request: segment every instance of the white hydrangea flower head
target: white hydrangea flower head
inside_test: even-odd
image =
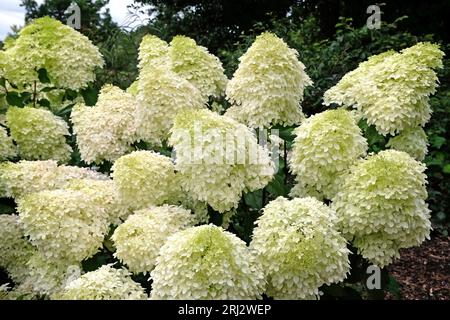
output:
[[[337,109],[335,110],[328,110],[310,117],[303,121],[301,125],[293,131],[296,136],[293,146],[292,155],[289,162],[292,172],[297,176],[298,186],[297,188],[305,190],[305,194],[311,193],[313,196],[316,191],[320,194],[329,199],[337,192],[341,183],[341,177],[347,172],[349,168],[357,159],[366,155],[368,144],[361,131],[355,122],[350,112],[343,109]]]
[[[112,177],[117,186],[124,203],[132,209],[142,209],[152,205],[159,205],[165,203],[169,198],[172,192],[173,187],[176,182],[174,164],[170,158],[151,151],[136,151],[121,157],[114,163],[112,170]]]
[[[4,161],[6,160],[11,159],[17,156],[17,151],[12,139],[8,135],[7,131],[6,130],[3,126],[0,126],[0,161]]]
[[[74,262],[79,262],[94,255],[102,245],[103,239],[108,230],[109,224],[109,217],[105,209],[96,202],[89,194],[74,190],[48,190],[30,194],[25,196],[19,200],[17,209],[26,235],[30,237],[31,243],[36,246],[45,259],[64,260]]]
[[[207,48],[197,45],[194,39],[183,36],[176,36],[170,43],[169,53],[171,61],[171,66],[173,71],[183,78],[187,80],[197,88],[201,93],[205,102],[211,97],[220,97],[224,95],[225,90],[228,79],[225,75],[222,64],[218,58],[212,54],[208,52]]]
[[[91,107],[79,104],[74,107],[71,114],[71,120],[82,160],[89,164],[92,163],[101,163],[105,160],[113,162],[121,156],[131,151],[131,144],[137,140],[137,132],[138,121],[136,116],[137,106],[137,102],[131,94],[125,92],[119,88],[111,85],[105,85],[101,90],[96,105]]]
[[[2,197],[18,198],[26,194],[41,191],[43,190],[56,188],[57,172],[57,162],[53,160],[39,161],[29,161],[23,160],[16,163],[10,162],[4,162],[0,164],[0,188]]]
[[[154,145],[160,145],[162,141],[167,139],[169,131],[173,124],[173,119],[179,111],[186,109],[195,109],[205,107],[205,102],[200,91],[192,84],[187,80],[175,73],[172,69],[171,61],[169,51],[169,45],[164,41],[153,35],[146,35],[142,40],[139,50],[139,78],[135,84],[136,88],[132,89],[138,101],[139,105],[137,112],[137,117],[139,121],[137,133],[139,139]]]
[[[68,281],[72,278],[81,276],[81,264],[67,260],[49,259],[45,257],[38,252],[36,252],[29,260],[26,265],[28,270],[27,277],[22,284],[26,287],[31,288],[28,290],[42,296],[48,296],[56,293],[62,290]]]
[[[142,39],[140,44],[138,58],[139,62],[138,66],[140,70],[149,69],[155,66],[169,66],[170,62],[169,47],[168,43],[153,35],[145,35]]]
[[[186,80],[182,78],[168,68],[166,65],[148,67],[141,70],[139,78],[137,98],[139,103],[137,114],[137,118],[140,119],[138,130],[138,137],[142,140],[157,145],[168,138],[169,131],[173,124],[174,118],[178,112],[188,109],[199,109],[205,107],[203,99],[199,90]]]
[[[70,158],[72,150],[70,146],[66,143],[66,136],[70,135],[67,124],[63,119],[54,115],[49,110],[40,109],[29,107],[22,108],[10,107],[6,114],[7,123],[10,130],[11,137],[17,144],[19,154],[21,158],[28,160],[56,160],[62,163],[67,162]]]
[[[243,193],[256,190],[262,188],[270,182],[274,173],[274,165],[270,157],[268,150],[258,145],[255,135],[250,129],[228,117],[222,116],[206,109],[181,112],[177,115],[169,142],[173,146],[176,153],[175,166],[177,170],[181,175],[180,182],[182,188],[196,200],[207,202],[215,211],[224,212],[236,207]]]
[[[3,197],[19,198],[27,194],[45,190],[49,190],[65,188],[70,181],[74,179],[80,179],[103,180],[109,179],[107,176],[90,169],[64,165],[58,166],[56,161],[52,160],[40,161],[29,161],[23,160],[16,163],[10,162],[5,162],[0,164],[0,195]]]
[[[325,92],[324,103],[328,105],[335,103],[345,106],[351,106],[360,110],[368,123],[375,126],[378,132],[384,135],[399,133],[406,129],[424,125],[429,121],[431,110],[429,104],[429,96],[435,92],[438,83],[438,79],[434,69],[442,67],[442,60],[444,53],[440,50],[438,45],[429,43],[419,43],[411,47],[403,50],[399,53],[391,51],[370,57],[366,62],[360,63],[358,68],[346,74],[336,85]]]
[[[66,184],[66,189],[73,190],[77,190],[87,194],[100,206],[104,208],[109,218],[109,224],[118,225],[127,218],[130,213],[127,206],[123,202],[117,187],[113,180],[73,179],[72,179]]]
[[[264,289],[264,282],[261,268],[256,264],[246,244],[233,234],[213,225],[204,225],[187,229],[172,235],[161,249],[155,269],[150,273],[153,280],[151,299],[211,300],[218,299],[259,299]]]
[[[112,236],[116,250],[114,256],[121,260],[131,272],[138,273],[145,273],[149,272],[154,268],[160,248],[164,245],[170,235],[194,225],[194,216],[187,210],[180,207],[168,205],[158,206],[140,210],[129,216],[125,222],[117,227]]]
[[[148,297],[141,285],[135,282],[131,279],[130,274],[126,269],[116,269],[111,266],[113,265],[103,265],[97,270],[86,273],[77,279],[70,282],[66,285],[63,291],[52,296],[52,299],[61,300],[146,300]]]
[[[268,127],[279,124],[286,126],[297,124],[303,119],[300,103],[303,99],[304,88],[313,83],[305,71],[305,66],[298,59],[298,52],[288,47],[284,41],[272,33],[266,32],[256,38],[252,45],[243,56],[239,58],[240,64],[233,77],[228,83],[226,90],[227,99],[234,106],[226,113],[253,128]]]
[[[346,239],[336,230],[336,213],[323,203],[312,197],[289,199],[279,197],[265,206],[263,215],[258,218],[250,246],[257,258],[257,263],[259,263],[264,271],[267,282],[266,294],[276,299],[319,299],[319,286],[339,282],[345,279],[350,267]]]
[[[4,268],[14,282],[19,283],[25,279],[28,273],[26,265],[27,262],[33,254],[35,250],[29,242],[25,238],[23,229],[19,222],[19,217],[16,215],[0,214],[0,267]]]
[[[416,246],[429,237],[431,226],[430,219],[430,212],[425,201],[427,197],[425,166],[404,152],[393,150],[384,150],[356,163],[344,180],[338,193],[333,199],[332,206],[337,212],[339,228],[346,237],[351,240],[361,255],[380,267],[386,266],[399,256],[398,249]]]
[[[103,66],[103,59],[97,47],[95,47],[89,39],[74,29],[54,19],[47,17],[43,17],[34,20],[20,31],[19,36],[1,55],[1,67],[3,75],[7,80],[20,87],[26,84],[31,85],[35,81],[39,82],[37,69],[45,68],[52,83],[55,87],[77,90],[87,86],[87,84],[95,79],[95,68]]]
[[[426,134],[422,127],[416,127],[414,128],[410,128],[403,131],[398,135],[389,139],[388,144],[387,142],[386,147],[400,151],[404,151],[418,161],[423,161],[428,151],[428,139]]]

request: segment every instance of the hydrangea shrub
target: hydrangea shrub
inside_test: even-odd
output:
[[[98,93],[94,70],[104,63],[99,51],[84,35],[48,17],[34,20],[20,31],[18,38],[8,40],[0,54],[0,103],[0,268],[9,276],[8,284],[0,283],[0,299],[299,299],[342,298],[340,293],[352,290],[365,297],[370,295],[363,281],[354,283],[369,262],[384,268],[399,257],[401,249],[419,245],[429,237],[431,228],[427,197],[424,159],[428,142],[423,127],[430,117],[429,99],[437,87],[436,69],[441,68],[443,54],[437,45],[423,42],[399,52],[389,51],[368,59],[326,92],[323,102],[341,106],[305,118],[300,107],[306,86],[313,85],[295,51],[273,33],[262,33],[241,58],[238,68],[230,81],[225,77],[220,60],[190,38],[176,35],[169,43],[153,35],[144,35],[139,50],[138,77],[126,91],[107,83]],[[284,165],[272,146],[284,146]],[[370,130],[378,137],[385,142],[374,145]]]

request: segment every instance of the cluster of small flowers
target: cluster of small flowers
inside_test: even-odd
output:
[[[119,225],[112,236],[116,249],[115,256],[125,263],[130,271],[138,273],[146,273],[152,271],[160,249],[164,244],[169,236],[181,230],[194,225],[194,218],[190,211],[176,206],[164,205],[159,207],[151,207],[137,211],[126,220],[123,224]]]
[[[338,232],[336,224],[337,219],[334,210],[312,197],[288,199],[279,197],[265,206],[263,215],[258,218],[250,246],[263,270],[268,281],[266,291],[268,295],[277,299],[312,299],[320,297],[318,288],[323,285],[344,280],[349,270],[347,240]]]
[[[130,215],[130,208],[125,204],[115,183],[115,182],[109,179],[100,180],[83,178],[85,179],[72,179],[65,184],[65,189],[72,190],[78,190],[90,196],[97,204],[105,209],[109,219],[109,224],[118,225]]]
[[[279,124],[287,126],[298,124],[304,117],[299,104],[303,99],[304,88],[313,83],[304,70],[305,66],[298,60],[298,52],[288,47],[284,41],[273,34],[266,32],[257,37],[252,45],[243,56],[239,58],[240,64],[226,88],[226,98],[232,105],[225,114],[253,128],[266,127]]]
[[[34,249],[30,243],[24,238],[24,234],[17,215],[10,215],[2,214],[0,217],[0,267],[5,268],[14,282],[21,282],[26,278],[27,270],[26,263],[34,253]]]
[[[131,151],[131,144],[137,140],[137,119],[136,115],[137,107],[137,103],[134,97],[130,94],[123,91],[119,88],[111,85],[106,85],[101,90],[95,107],[88,107],[83,104],[76,105],[73,109],[71,115],[71,120],[82,160],[89,164],[92,163],[101,163],[105,160],[113,162],[121,156]]]
[[[112,265],[105,265],[94,271],[89,272],[74,280],[68,283],[61,292],[52,295],[52,299],[59,300],[146,300],[148,297],[143,288],[131,279],[130,274],[126,269],[117,269],[112,267]]]
[[[35,20],[19,31],[19,37],[13,41],[8,42],[5,50],[0,52],[0,74],[11,83],[19,87],[25,87],[39,81],[37,70],[45,69],[51,81],[55,87],[77,90],[84,87],[95,79],[94,69],[103,65],[103,59],[97,47],[93,45],[89,39],[72,28],[54,19],[47,17],[43,17]]]
[[[351,240],[361,254],[370,261],[381,267],[391,263],[393,259],[399,256],[399,249],[418,245],[428,238],[431,226],[429,210],[425,201],[427,197],[425,167],[406,153],[394,150],[386,150],[369,156],[367,159],[358,161],[351,169],[350,173],[344,180],[338,193],[332,200],[332,208],[337,212],[339,228],[346,237]]]
[[[198,46],[193,39],[183,36],[176,36],[170,43],[169,53],[171,64],[171,69],[179,76],[187,80],[197,88],[202,95],[204,101],[207,102],[209,97],[214,97],[219,98],[224,94],[228,79],[224,74],[224,70],[220,61],[217,57],[209,53],[206,47]]]
[[[155,269],[150,273],[153,280],[151,298],[156,299],[258,299],[264,291],[264,277],[260,266],[254,262],[254,258],[245,243],[237,237],[219,227],[211,225],[194,227],[178,232],[171,236],[160,250]]]
[[[155,144],[159,144],[168,137],[168,133],[173,123],[174,118],[178,112],[188,109],[197,109],[205,107],[209,97],[218,97],[223,94],[227,81],[223,68],[218,58],[209,53],[206,48],[199,46],[190,38],[179,36],[173,39],[170,45],[155,36],[145,36],[142,41],[139,52],[139,66],[140,70],[139,79],[130,90],[136,96],[140,106],[138,110],[138,118],[141,119],[137,135],[143,140]]]
[[[399,53],[390,51],[372,57],[360,64],[358,68],[348,73],[340,80],[338,84],[327,91],[324,96],[324,102],[327,106],[332,103],[354,107],[361,111],[369,124],[375,125],[377,131],[384,135],[399,133],[406,129],[425,125],[430,118],[429,96],[435,92],[438,80],[434,69],[442,67],[442,59],[444,54],[437,45],[429,43],[419,43],[411,47],[403,50]]]
[[[109,228],[109,217],[104,207],[100,205],[91,197],[81,191],[57,189],[41,191],[27,195],[19,199],[17,209],[19,213],[20,221],[24,229],[25,235],[29,236],[31,243],[37,247],[42,256],[48,259],[63,260],[74,262],[83,260],[95,254],[102,245],[103,238]]]
[[[30,107],[21,108],[13,107],[9,107],[6,116],[7,124],[10,130],[11,138],[16,142],[19,156],[23,159],[32,160],[46,160],[53,159],[63,163],[67,162],[70,158],[72,149],[66,142],[66,136],[70,135],[67,124],[64,120],[56,116],[51,112],[47,110]]]
[[[56,161],[51,160],[43,161],[29,161],[23,160],[16,163],[10,162],[4,162],[0,164],[0,194],[2,197],[19,198],[27,194],[47,190],[57,189],[66,187],[71,180],[78,179],[107,180],[108,177],[95,171],[90,169],[64,165],[58,166]]]
[[[274,165],[267,150],[259,145],[254,134],[246,126],[231,119],[208,110],[207,109],[181,112],[176,117],[169,142],[174,148],[176,154],[175,165],[176,170],[181,174],[180,182],[183,189],[195,199],[206,202],[215,210],[223,212],[236,208],[243,192],[252,191],[262,188],[271,180],[274,173]]]
[[[365,156],[368,146],[366,139],[364,138],[360,129],[355,122],[350,112],[342,109],[330,110],[314,115],[303,121],[301,125],[293,131],[296,136],[294,141],[292,153],[290,160],[290,166],[292,171],[298,178],[298,183],[294,193],[295,196],[313,195],[316,191],[325,198],[330,199],[334,196],[340,186],[342,178],[348,170],[351,165],[359,158]]]
[[[115,162],[112,168],[112,177],[124,202],[131,208],[135,210],[147,208],[148,206],[159,205],[167,202],[170,198],[174,189],[177,189],[177,182],[174,164],[170,158],[152,151],[135,151],[131,153],[121,157]]]

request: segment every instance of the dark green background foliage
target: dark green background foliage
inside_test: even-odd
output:
[[[130,11],[142,10],[153,17],[147,24],[132,28],[114,23],[108,11],[98,14],[109,0],[78,0],[82,13],[82,33],[89,37],[100,49],[105,59],[105,69],[98,70],[97,81],[87,89],[80,92],[66,91],[67,100],[72,100],[78,95],[82,95],[90,106],[95,104],[99,88],[106,83],[111,83],[125,89],[136,79],[138,49],[142,36],[147,33],[154,34],[169,42],[177,33],[193,37],[199,44],[207,47],[222,60],[228,77],[232,76],[238,65],[238,59],[262,31],[273,31],[299,52],[299,59],[305,64],[307,72],[314,82],[314,86],[307,88],[302,106],[305,113],[310,115],[323,111],[322,99],[325,91],[337,83],[345,73],[351,71],[370,56],[390,49],[399,50],[421,41],[439,42],[447,55],[444,61],[444,69],[439,71],[440,87],[431,100],[433,115],[426,128],[430,143],[428,155],[424,161],[427,165],[429,200],[434,230],[448,235],[450,215],[450,152],[449,148],[450,112],[450,39],[448,14],[450,5],[449,0],[425,1],[396,1],[384,0],[381,30],[369,30],[365,25],[367,17],[366,7],[374,2],[367,0],[152,0],[136,0]],[[250,241],[255,221],[260,214],[264,204],[278,196],[287,196],[293,184],[293,178],[287,170],[285,163],[281,161],[279,171],[271,183],[263,190],[245,194],[238,208],[238,212],[230,222],[230,230],[246,242]],[[379,298],[384,296],[382,292],[364,290],[366,261],[350,247],[355,254],[351,255],[352,274],[343,284],[322,287],[327,299]],[[39,7],[34,0],[22,0],[29,19],[49,15],[65,21],[65,11],[72,0],[47,0]],[[114,262],[110,241],[106,239],[104,249],[84,263],[85,270],[92,270],[107,262]],[[360,125],[369,141],[371,152],[384,149],[386,139],[362,121]],[[395,296],[399,294],[398,283],[383,270],[383,287]],[[18,95],[12,94],[6,98],[11,105],[22,105],[30,99],[31,93]],[[293,141],[292,128],[278,128],[289,150]],[[69,144],[75,149],[70,164],[82,166],[73,136]],[[14,211],[14,203],[1,200],[0,214]],[[211,222],[222,225],[223,216],[210,210]],[[138,275],[134,278],[150,290],[151,285],[146,276]],[[71,106],[57,112],[68,121]],[[109,172],[111,164],[105,163],[99,170]],[[136,144],[136,149],[146,149],[147,145]],[[141,4],[150,5],[150,9],[139,9]],[[170,150],[164,147],[160,152],[170,154]],[[40,105],[45,106],[46,101],[37,101]],[[47,76],[42,70],[42,81]],[[17,36],[16,29],[11,36]]]

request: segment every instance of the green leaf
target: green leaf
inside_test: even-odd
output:
[[[61,109],[56,112],[55,111],[55,115],[59,116],[63,116],[71,113],[72,109],[75,104],[71,104]]]
[[[86,104],[86,105],[90,106],[94,106],[96,104],[98,97],[98,92],[95,88],[89,87],[80,91],[83,97]]]
[[[12,106],[23,107],[24,105],[22,97],[20,96],[18,92],[12,91],[7,93],[6,98],[7,103]]]
[[[284,174],[281,170],[272,180],[266,187],[267,191],[274,195],[275,197],[282,196],[287,196],[288,191],[286,186],[284,184]]]
[[[43,83],[49,83],[51,82],[46,69],[44,68],[42,68],[38,70],[38,77],[40,82]]]
[[[42,89],[41,88],[40,92],[48,92],[59,89],[55,87],[46,87]]]
[[[38,104],[44,107],[49,108],[50,108],[50,101],[46,99],[40,99],[39,101],[38,99]]]
[[[446,164],[445,166],[444,164],[443,171],[445,173],[450,173],[450,164]]]
[[[70,89],[66,89],[63,99],[63,101],[66,100],[72,100],[76,99],[76,98],[78,95],[79,94],[75,91]]]
[[[261,207],[261,197],[260,193],[262,192],[258,192],[254,191],[256,192],[252,192],[244,194],[244,200],[247,206],[248,206],[255,209],[260,209]]]
[[[4,77],[0,77],[0,85],[4,87],[6,87],[6,79]]]

